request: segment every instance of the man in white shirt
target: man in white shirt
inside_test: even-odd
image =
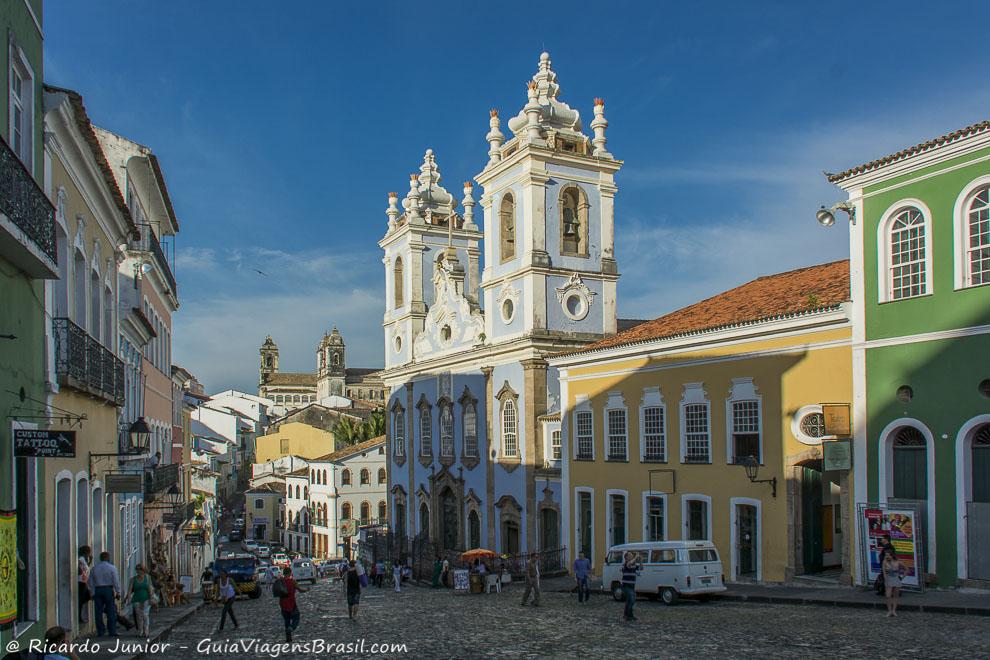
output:
[[[99,561],[89,572],[89,585],[93,595],[96,618],[97,635],[101,637],[108,633],[112,637],[117,637],[116,625],[117,621],[117,613],[115,599],[120,597],[121,590],[118,570],[110,561],[110,556],[108,552],[101,552]],[[106,623],[104,623],[104,612],[106,616]]]

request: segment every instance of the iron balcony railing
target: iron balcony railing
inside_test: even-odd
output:
[[[179,464],[175,463],[153,468],[145,470],[145,496],[151,496],[168,490],[174,486],[178,487],[179,479]]]
[[[7,216],[13,224],[23,231],[52,262],[57,263],[57,246],[55,230],[55,208],[17,155],[2,137],[0,137],[0,212]]]
[[[60,384],[97,396],[117,406],[123,406],[125,399],[125,378],[123,361],[101,344],[85,330],[67,318],[54,318],[53,323],[55,346],[55,365]]]
[[[158,236],[156,236],[151,224],[140,224],[141,238],[141,249],[152,253],[158,265],[160,270],[168,283],[172,291],[177,293],[177,286],[172,269],[162,247]]]

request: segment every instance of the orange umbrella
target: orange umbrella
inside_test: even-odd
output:
[[[492,557],[496,555],[494,551],[478,548],[467,551],[461,554],[461,558],[464,560],[470,561],[477,558],[481,558]]]

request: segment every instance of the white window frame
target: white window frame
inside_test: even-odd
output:
[[[622,393],[617,391],[608,392],[608,397],[603,416],[603,456],[606,461],[616,461],[621,462],[629,460],[629,420],[628,411]],[[623,421],[623,456],[614,458],[611,453],[611,440],[610,421],[612,412],[621,412]]]
[[[514,397],[509,396],[503,399],[500,406],[499,417],[500,447],[502,457],[515,458],[520,458],[519,435],[519,415],[517,406]],[[507,431],[506,418],[506,414],[511,410],[512,416],[512,428]],[[510,430],[514,446],[514,451],[508,452],[507,444],[510,434]]]
[[[693,382],[683,384],[682,398],[679,404],[680,422],[680,463],[685,464],[711,464],[713,452],[711,415],[711,403],[705,391],[703,382]],[[707,413],[708,461],[686,461],[687,447],[686,408],[690,405],[702,405],[706,406]]]
[[[550,446],[549,450],[550,460],[554,462],[559,462],[562,458],[563,454],[562,447],[562,431],[559,427],[557,428],[550,427]]]
[[[419,444],[420,448],[419,455],[422,457],[433,457],[432,426],[432,412],[431,407],[427,404],[418,406],[418,424],[420,440]],[[428,417],[428,426],[424,427],[424,415]],[[428,433],[423,432],[425,427]],[[429,444],[425,441],[429,438]]]
[[[707,495],[695,493],[688,493],[681,496],[681,540],[688,540],[688,532],[690,523],[689,514],[689,501],[702,501],[706,503],[706,524],[707,538],[702,540],[711,541],[713,533],[712,524],[712,498]]]
[[[586,395],[578,395],[575,406],[573,410],[574,436],[573,453],[575,460],[589,460],[594,461],[596,457],[596,449],[594,439],[594,413],[590,401]],[[591,415],[589,427],[591,430],[590,445],[591,449],[590,456],[582,457],[579,450],[581,438],[586,436],[581,436],[579,432],[578,417],[582,412]]]
[[[34,176],[34,156],[35,152],[34,135],[35,109],[35,74],[25,53],[14,41],[10,39],[9,48],[9,62],[7,84],[7,92],[9,100],[8,111],[8,144],[15,152],[29,172]],[[14,120],[15,114],[15,102],[11,87],[12,75],[15,69],[23,80],[26,92],[21,100],[21,115],[23,119],[21,129],[22,153],[17,153],[13,143]]]
[[[965,288],[985,286],[989,283],[972,284],[972,275],[969,262],[969,208],[975,193],[981,188],[990,185],[990,175],[985,175],[971,181],[961,192],[955,201],[953,215],[954,255],[954,288],[957,290]]]
[[[465,457],[479,457],[478,429],[478,424],[477,405],[473,400],[462,405],[462,431],[463,453]],[[474,428],[473,433],[468,434],[467,416],[470,411],[474,418]]]
[[[730,542],[730,564],[729,581],[734,582],[738,580],[737,572],[739,563],[738,558],[739,549],[737,541],[738,537],[736,528],[737,524],[737,506],[742,505],[754,506],[756,510],[756,530],[757,542],[755,547],[756,561],[756,582],[763,582],[763,553],[762,500],[743,497],[731,497],[730,504],[729,538]]]
[[[455,454],[455,436],[454,425],[453,404],[450,402],[445,402],[440,408],[439,422],[440,438],[440,456],[452,458]],[[446,421],[450,423],[445,424],[445,414],[446,415]]]
[[[881,217],[877,231],[878,281],[878,302],[882,303],[908,300],[932,294],[934,290],[933,282],[932,255],[934,251],[934,243],[932,233],[932,214],[928,207],[920,200],[913,198],[907,198],[898,201],[890,206]],[[891,267],[890,230],[893,223],[896,219],[907,207],[914,207],[922,213],[925,236],[925,255],[924,259],[925,279],[925,288],[922,294],[894,299],[891,290]]]
[[[661,541],[665,541],[669,539],[668,534],[669,520],[670,514],[668,504],[668,497],[666,493],[661,493],[654,491],[642,491],[642,533],[641,540],[646,543],[652,540],[648,538],[649,522],[649,502],[651,498],[656,498],[662,500],[664,510],[662,529],[662,537]]]
[[[393,453],[394,457],[405,457],[405,428],[404,411],[401,407],[393,411],[392,415],[393,433],[394,442]]]
[[[821,445],[823,441],[837,439],[836,435],[825,435],[816,438],[808,435],[802,430],[801,425],[802,420],[807,416],[811,414],[823,414],[823,407],[819,404],[810,404],[799,408],[791,418],[790,422],[790,426],[793,437],[799,442],[806,445],[815,446]]]
[[[763,436],[763,427],[762,418],[763,412],[762,397],[753,381],[753,377],[740,377],[731,379],[730,395],[726,399],[726,463],[730,465],[736,464],[733,460],[735,416],[734,404],[749,401],[755,401],[757,405],[758,427],[757,431],[759,454],[757,458],[760,465],[765,463]]]
[[[596,519],[595,492],[594,488],[588,487],[574,487],[574,536],[573,555],[576,559],[578,552],[582,550],[580,539],[581,532],[580,505],[580,494],[585,493],[589,494],[591,512],[590,547],[589,545],[590,556],[586,557],[593,567],[595,565]]]
[[[641,462],[657,462],[664,463],[668,462],[667,443],[667,428],[668,416],[662,392],[659,386],[644,388],[639,410],[639,454]],[[647,458],[646,453],[647,440],[646,435],[646,425],[645,412],[647,408],[657,408],[661,410],[662,421],[660,431],[661,459]]]
[[[630,543],[629,531],[630,505],[628,491],[621,489],[607,489],[605,493],[605,521],[606,525],[605,534],[605,545],[606,549],[612,547],[612,510],[611,501],[613,496],[620,496],[624,498],[624,519],[623,523],[624,543]]]

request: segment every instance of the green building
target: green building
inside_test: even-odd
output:
[[[54,209],[45,191],[45,163],[43,153],[43,63],[42,0],[4,2],[0,8],[0,38],[4,40],[1,55],[4,100],[0,103],[0,298],[0,514],[0,647],[9,650],[9,641],[43,637],[46,617],[45,580],[40,559],[47,550],[43,531],[45,487],[39,458],[13,458],[13,430],[19,427],[46,428],[46,347],[45,314],[46,280],[58,278]],[[15,526],[9,514],[16,514]]]
[[[857,503],[915,508],[924,556],[920,561],[927,583],[945,586],[990,584],[990,445],[990,122],[983,122],[828,177],[847,193],[850,218],[850,248],[854,311],[853,364],[854,471]],[[865,564],[867,539],[861,522],[857,527],[861,570]],[[825,225],[833,216],[819,214]]]

